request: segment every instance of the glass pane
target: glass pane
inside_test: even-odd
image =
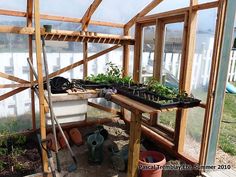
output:
[[[202,132],[203,128],[203,124],[205,113],[205,109],[201,108],[197,107],[199,108],[194,108],[188,109],[187,120],[187,127],[185,141],[184,151],[188,154],[195,158],[195,159],[199,159],[200,150],[201,144]]]
[[[217,10],[215,9],[211,9],[207,10],[204,10],[198,11],[197,32],[196,34],[195,53],[193,61],[192,75],[191,88],[191,92],[193,96],[202,100],[202,102],[206,102],[207,95],[210,76],[210,72],[212,60],[213,49],[214,41],[215,29],[217,14]],[[209,20],[204,20],[207,18]]]
[[[12,132],[12,133],[26,130],[32,128],[32,122],[31,124],[32,119],[31,112],[31,100],[29,96],[30,90],[28,89],[13,96],[1,101],[0,108],[1,109],[0,116],[0,130],[7,130]],[[1,94],[2,94],[12,90],[13,89],[2,89],[0,90]]]
[[[0,25],[13,26],[17,26],[22,27],[26,26],[26,18],[22,17],[18,17],[8,16],[0,15]]]
[[[198,0],[198,4],[211,2],[217,1],[219,0]]]
[[[153,70],[154,56],[155,40],[155,36],[156,26],[148,26],[143,28],[143,43],[142,50],[141,67],[141,83],[143,83],[147,81],[147,80],[153,76]]]
[[[156,7],[151,11],[147,14],[150,15],[154,14],[168,11],[177,9],[185,7],[188,7],[190,3],[190,0],[180,0],[176,1],[170,0],[165,0],[163,1]]]
[[[165,29],[164,48],[164,52],[162,66],[162,79],[164,84],[170,87],[176,88],[180,87],[179,86],[180,68],[182,51],[182,45],[183,33],[184,23],[183,22],[179,23],[173,23],[165,25]]]
[[[93,1],[94,0],[85,0],[87,1],[81,0],[69,0],[71,1],[57,0],[55,3],[55,0],[40,0],[40,13],[43,14],[55,15],[69,17],[75,17],[82,18],[84,14]]]
[[[92,74],[96,75],[100,73],[105,73],[106,71],[106,63],[112,62],[112,63],[116,65],[120,68],[122,68],[123,52],[122,48],[117,48],[119,49],[114,50],[99,57],[93,60],[88,62],[88,76]],[[112,47],[112,45],[106,44],[103,45],[99,44],[92,44],[92,43],[88,45],[89,47],[89,56],[93,55],[107,48]]]
[[[138,13],[148,4],[152,1],[150,0],[139,0],[138,2],[135,0],[128,0],[130,1],[124,0],[103,0],[96,11],[95,12],[92,17],[92,20],[106,21],[111,22],[122,23],[126,23]]]
[[[166,112],[160,113],[159,122],[161,124],[168,128],[169,128],[173,130],[175,129],[176,113],[175,111],[168,111],[170,112]]]
[[[81,29],[81,24],[77,23],[66,22],[62,22],[47,20],[42,20],[40,21],[42,28],[44,24],[45,25],[52,25],[52,29],[63,30],[77,31]]]
[[[0,5],[1,9],[14,10],[20,11],[24,11],[25,13],[27,6],[27,0],[1,0],[0,3]]]
[[[110,34],[123,35],[123,28],[116,28],[104,26],[100,26],[90,25],[88,27],[88,31],[90,31],[100,33]]]

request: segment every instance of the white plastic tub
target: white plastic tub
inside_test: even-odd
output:
[[[61,94],[52,94],[53,108],[55,114],[60,124],[67,123],[84,121],[86,119],[88,100],[86,99],[81,99],[75,95]],[[50,112],[46,114],[46,121],[47,125],[51,125],[51,123]]]

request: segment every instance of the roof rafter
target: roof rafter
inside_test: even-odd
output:
[[[87,10],[84,15],[81,21],[82,23],[82,29],[83,31],[88,29],[87,28],[87,27],[90,21],[91,17],[95,11],[102,1],[103,0],[94,0],[94,1]]]
[[[124,30],[128,30],[135,24],[136,20],[140,17],[143,17],[144,16],[159,4],[164,0],[153,0],[152,2],[148,4],[145,8],[132,18],[129,22],[125,24],[124,28],[126,29]]]

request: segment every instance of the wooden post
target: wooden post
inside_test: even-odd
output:
[[[230,58],[230,52],[232,45],[232,39],[236,9],[236,1],[234,0],[221,0],[222,6],[219,8],[223,8],[221,16],[222,14],[223,19],[222,23],[220,27],[221,34],[217,40],[218,40],[219,47],[217,52],[219,52],[219,53],[215,55],[219,57],[218,58],[219,63],[217,68],[216,79],[214,84],[215,88],[213,97],[214,99],[212,107],[212,113],[210,118],[211,122],[210,125],[209,136],[207,140],[207,147],[205,164],[208,165],[213,165],[215,160],[217,145],[222,114],[224,102],[225,88],[226,87],[228,66]]]
[[[163,59],[164,41],[164,31],[165,25],[161,19],[157,19],[156,21],[156,25],[155,42],[155,49],[154,60],[153,73],[153,77],[159,81],[160,83],[162,79],[162,72],[161,74],[162,68]]]
[[[135,39],[136,41],[134,47],[134,56],[133,73],[133,78],[134,82],[139,82],[140,80],[141,64],[142,45],[142,28],[140,24],[138,23],[136,23],[135,28]]]
[[[83,79],[87,79],[86,78],[88,75],[88,60],[87,62],[88,54],[88,42],[84,42],[83,45]]]
[[[138,112],[131,112],[130,132],[129,152],[128,163],[128,172],[127,177],[137,177],[138,175],[138,165],[140,149],[140,145],[141,127],[141,121],[142,113]]]
[[[36,130],[36,124],[35,107],[35,99],[34,90],[35,89],[31,88],[31,106],[32,122],[32,129],[35,130]],[[32,18],[33,4],[33,0],[27,0],[27,27],[32,27]],[[32,64],[33,62],[33,46],[32,35],[29,35],[28,41],[29,53],[29,58]],[[30,78],[31,84],[34,80],[34,78],[32,70],[30,68]]]
[[[125,44],[123,47],[123,77],[126,76],[128,76],[129,72],[129,67],[130,53],[130,49],[129,45]],[[129,36],[130,34],[130,30],[125,28],[124,29],[124,36]]]
[[[42,60],[41,51],[42,53],[41,47],[42,47],[41,43],[40,24],[39,4],[39,0],[34,0],[34,8],[35,26],[35,33],[36,51],[37,66],[38,78],[38,82],[39,98],[39,102],[40,120],[40,127],[41,139],[46,139],[46,125],[44,107],[44,98],[43,79]],[[44,172],[48,172],[48,164],[46,151],[42,150],[42,163],[43,170]],[[46,148],[46,144],[45,143],[41,144]]]
[[[180,81],[179,90],[184,91],[188,93],[190,93],[191,82],[192,72],[193,59],[195,51],[196,26],[197,22],[197,11],[193,11],[193,10],[192,6],[197,4],[197,0],[191,0],[190,2],[190,6],[188,16],[189,17],[185,19],[185,25],[183,41],[182,59],[181,64],[181,68],[182,68],[180,76]],[[181,154],[184,150],[184,145],[186,133],[187,123],[187,109],[180,109],[177,111],[176,118],[175,139],[175,145],[177,152]],[[187,30],[186,32],[186,27],[187,26]],[[186,25],[186,21],[187,21],[187,25]]]

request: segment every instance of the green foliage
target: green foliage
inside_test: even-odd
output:
[[[157,94],[161,96],[169,98],[173,98],[177,96],[176,91],[177,93],[177,91],[173,89],[168,87],[161,84],[156,80],[153,78],[152,78],[146,82],[146,84],[149,90],[156,93]]]
[[[120,68],[114,64],[110,62],[106,64],[107,68],[106,72],[105,74],[101,73],[95,76],[93,74],[88,77],[87,76],[87,80],[92,81],[97,83],[110,84],[121,83],[126,84],[133,83],[133,81],[131,77],[129,76],[125,76],[127,77],[122,78],[122,70],[118,69]]]
[[[6,155],[7,153],[7,149],[5,148],[0,147],[0,156]]]
[[[0,172],[4,170],[7,164],[4,162],[0,160]]]

